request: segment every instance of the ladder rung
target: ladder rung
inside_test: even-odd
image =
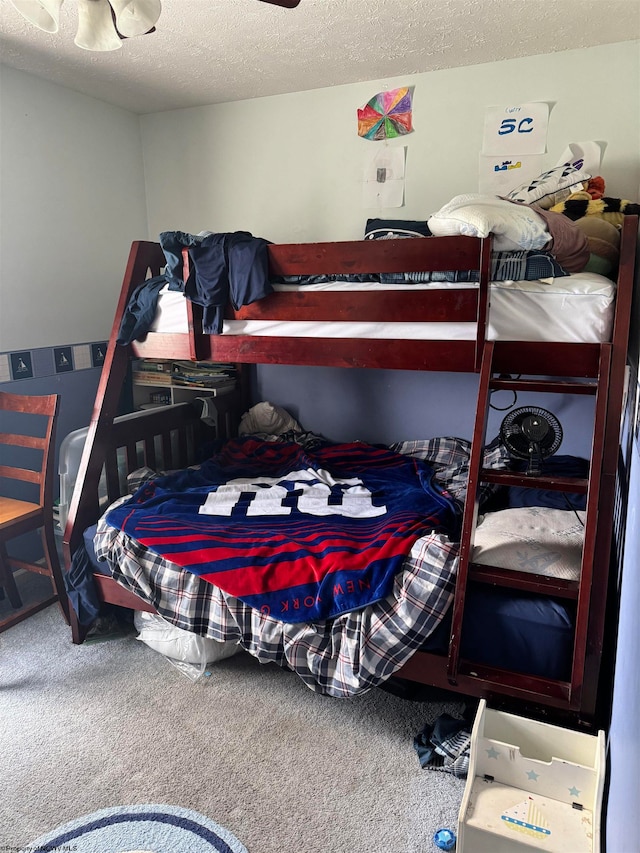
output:
[[[555,578],[476,563],[469,563],[469,579],[475,581],[499,587],[521,590],[538,594],[575,600],[578,596],[579,582]]]
[[[588,479],[546,475],[534,476],[516,472],[483,468],[480,472],[480,481],[526,488],[540,488],[567,493],[586,494],[588,489]]]
[[[514,688],[531,692],[535,696],[543,696],[561,700],[565,702],[569,700],[571,693],[571,686],[569,682],[560,681],[492,667],[488,665],[478,664],[462,658],[459,663],[459,673],[463,675],[477,678],[497,686]]]
[[[504,374],[509,375],[518,374],[524,376],[547,376],[596,379],[600,373],[600,356],[603,344],[554,343],[551,348],[547,342],[526,342],[526,352],[523,352],[522,342],[516,341],[493,341],[494,349],[491,356],[491,374]]]
[[[561,393],[591,395],[595,395],[597,390],[597,383],[589,381],[581,382],[566,380],[553,381],[536,379],[525,379],[491,378],[488,386],[493,390],[502,390],[529,391],[547,393]]]

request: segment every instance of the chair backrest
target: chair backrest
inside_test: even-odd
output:
[[[59,399],[57,394],[41,396],[19,395],[0,391],[0,479],[18,481],[34,484],[38,487],[40,506],[53,506],[54,443]],[[23,447],[24,451],[14,450]]]

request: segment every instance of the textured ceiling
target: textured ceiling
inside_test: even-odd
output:
[[[154,33],[124,41],[122,49],[108,53],[87,52],[73,45],[78,16],[74,0],[64,0],[59,33],[48,34],[27,23],[8,0],[0,0],[0,57],[3,63],[138,113],[145,113],[239,100],[411,74],[610,43],[640,38],[640,0],[304,0],[292,11],[253,0],[162,0],[163,11]]]

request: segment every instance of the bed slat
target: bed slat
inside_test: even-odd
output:
[[[343,292],[319,291],[299,292],[287,292],[277,291],[262,299],[236,310],[229,305],[226,310],[227,319],[300,321],[397,323],[402,322],[447,322],[455,315],[457,322],[475,323],[477,316],[477,288],[444,290],[439,288],[429,289],[402,290],[402,299],[398,298],[399,292],[378,290],[373,286],[367,290]]]
[[[461,270],[481,269],[482,239],[457,236],[440,238],[343,241],[324,243],[294,244],[274,244],[268,246],[269,268],[272,276],[312,275],[369,274],[399,272]]]

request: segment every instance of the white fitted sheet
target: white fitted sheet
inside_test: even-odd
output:
[[[535,281],[497,282],[491,284],[488,338],[495,340],[555,341],[581,343],[598,343],[610,340],[614,313],[615,283],[602,276],[588,271],[565,277]],[[224,321],[223,334],[270,336],[423,340],[475,340],[475,323],[402,323],[263,321]],[[181,293],[164,289],[160,295],[156,317],[151,330],[168,333],[185,333],[188,329],[185,298]],[[305,285],[276,285],[274,289],[281,291],[337,290],[341,291],[393,289],[464,289],[478,287],[473,284],[431,284],[391,285],[333,282],[329,284]]]

